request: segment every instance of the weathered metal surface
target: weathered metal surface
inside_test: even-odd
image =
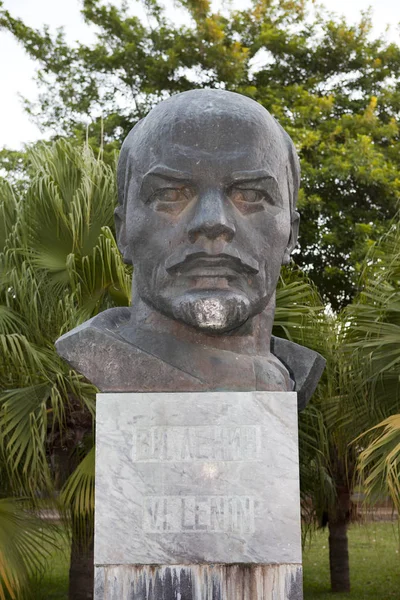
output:
[[[137,566],[127,565],[96,567],[95,580],[95,600],[303,600],[301,565],[285,564],[283,565],[189,565],[163,566]]]
[[[221,90],[193,90],[172,97],[158,105],[133,128],[123,144],[118,169],[119,204],[116,213],[118,245],[126,261],[134,265],[132,307],[110,309],[61,337],[56,344],[59,354],[103,391],[198,391],[229,390],[297,391],[302,408],[314,390],[321,373],[323,359],[314,352],[288,342],[271,344],[276,288],[282,263],[287,263],[296,243],[299,218],[296,207],[300,176],[298,159],[292,141],[266,109],[247,97]]]
[[[75,369],[90,376],[91,381],[101,390],[111,392],[166,392],[171,391],[182,392],[224,390],[237,391],[281,391],[289,388],[288,371],[297,391],[299,410],[303,409],[311,396],[324,369],[325,361],[318,353],[290,341],[275,337],[271,338],[273,352],[269,355],[234,351],[232,347],[228,350],[221,345],[222,339],[196,332],[190,342],[169,334],[141,329],[130,329],[131,309],[125,307],[107,310],[61,338],[57,344],[58,351]],[[282,363],[288,368],[282,371]],[[129,334],[129,341],[123,338]]]

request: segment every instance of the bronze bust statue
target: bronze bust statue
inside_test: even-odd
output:
[[[159,104],[131,130],[122,147],[118,168],[118,206],[115,212],[118,245],[126,261],[134,265],[132,307],[107,310],[61,337],[56,343],[59,354],[103,391],[198,391],[231,390],[298,391],[299,407],[304,406],[313,392],[324,367],[324,360],[319,354],[287,341],[272,337],[276,287],[281,265],[288,262],[297,239],[299,219],[296,207],[300,176],[298,159],[291,139],[265,108],[247,97],[220,90],[194,90],[173,96]]]

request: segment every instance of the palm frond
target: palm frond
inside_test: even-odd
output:
[[[356,443],[361,444],[367,441],[368,445],[360,454],[358,464],[358,474],[368,502],[373,503],[379,500],[386,495],[390,496],[396,508],[400,513],[400,413],[389,417],[356,439]]]
[[[73,282],[75,292],[79,293],[79,299],[80,309],[85,311],[86,315],[92,315],[111,306],[120,305],[125,306],[129,304],[131,292],[131,272],[123,262],[114,237],[109,228],[102,228],[101,233],[91,254],[80,258],[76,257],[71,266],[71,282]]]
[[[94,507],[94,490],[95,468],[95,447],[92,447],[88,453],[80,463],[64,485],[60,497],[62,505],[80,517],[85,519],[93,515]]]
[[[17,331],[21,333],[27,333],[28,329],[27,325],[20,316],[20,315],[6,305],[0,303],[0,335],[9,335],[14,333]]]
[[[46,379],[52,364],[52,357],[48,350],[32,343],[25,336],[18,333],[14,333],[5,335],[0,334],[0,364],[2,367],[0,374],[0,382],[3,375],[6,381],[10,374],[14,376],[19,372],[19,381],[23,380],[25,384],[29,380],[35,380],[39,375]],[[7,387],[5,384],[1,387]]]
[[[23,210],[23,222],[25,226],[25,234],[30,247],[30,258],[34,266],[45,271],[50,279],[57,283],[69,285],[68,261],[71,254],[82,257],[90,255],[96,246],[103,227],[112,225],[116,191],[115,175],[109,167],[100,161],[96,160],[90,150],[77,148],[61,139],[50,147],[46,145],[32,153],[32,160],[36,169],[36,174],[31,183]]]
[[[33,515],[32,511],[27,510],[26,502],[11,499],[0,499],[0,600],[21,600],[29,588],[29,578],[43,569],[51,550],[54,546],[55,541],[52,532],[48,531],[44,523]]]
[[[73,532],[79,539],[81,544],[87,547],[93,539],[94,527],[95,462],[95,447],[93,446],[82,460],[64,485],[60,495],[60,501],[62,509],[67,518],[67,522]]]
[[[352,364],[352,382],[354,393],[358,397],[356,403],[360,418],[369,424],[377,423],[394,412],[400,412],[400,382],[399,378],[400,360],[400,239],[399,216],[397,216],[390,230],[371,250],[366,259],[361,281],[362,290],[351,306],[347,308],[345,315],[348,325],[345,334],[348,359]]]
[[[47,406],[49,396],[51,392],[50,384],[41,384],[34,386],[6,391],[0,395],[0,434],[1,448],[10,477],[15,482],[15,486],[26,490],[30,495],[35,496],[38,489],[45,489],[50,487],[50,475],[46,453],[46,440],[48,415]]]
[[[0,178],[0,253],[2,252],[6,244],[8,238],[16,224],[18,204],[16,196],[11,185],[4,180]]]
[[[282,271],[276,293],[276,304],[273,333],[278,336],[300,343],[304,343],[307,339],[309,347],[314,347],[316,342],[315,330],[322,317],[322,302],[315,287],[307,277],[296,268],[287,268]]]

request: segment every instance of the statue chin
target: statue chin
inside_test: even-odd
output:
[[[231,293],[214,295],[215,293],[196,292],[188,294],[183,297],[177,298],[173,304],[172,309],[173,317],[178,320],[197,329],[217,333],[221,333],[235,329],[242,325],[249,317],[251,312],[249,300],[245,296],[237,295]]]

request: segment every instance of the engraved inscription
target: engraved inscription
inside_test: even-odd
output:
[[[148,532],[156,533],[199,532],[216,532],[249,533],[254,532],[254,498],[247,496],[147,496],[144,500],[143,529]]]
[[[261,432],[258,426],[223,427],[219,426],[199,426],[177,427],[160,426],[144,428],[134,427],[133,436],[133,460],[137,462],[173,462],[210,460],[217,461],[251,461],[258,460],[260,456]]]

